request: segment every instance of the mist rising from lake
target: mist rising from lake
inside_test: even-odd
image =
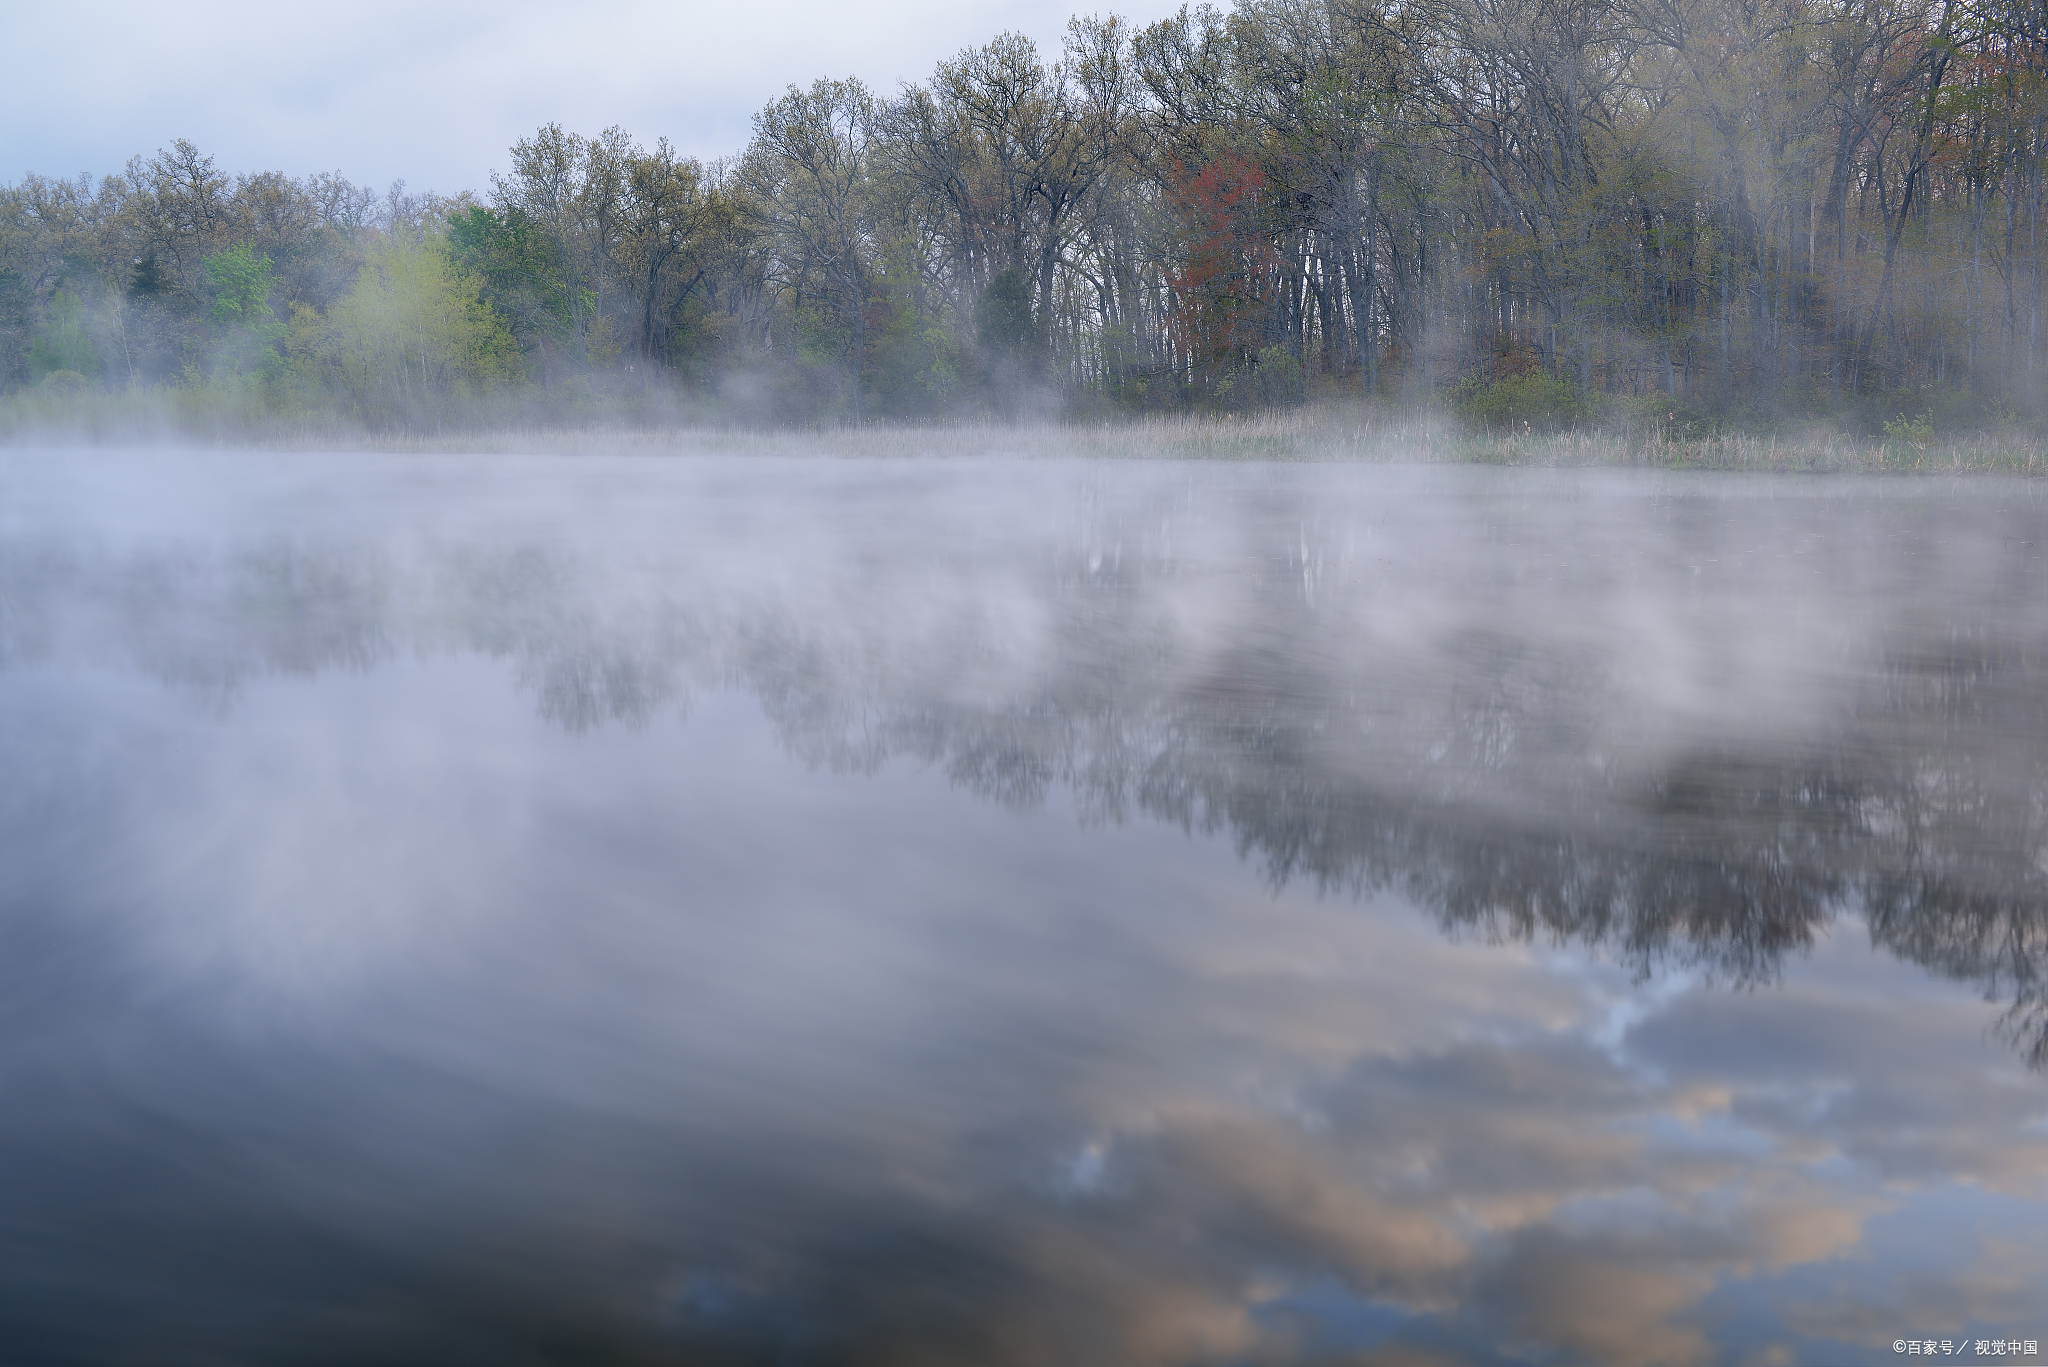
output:
[[[1583,1362],[1889,1361],[1894,1339],[2047,1337],[2048,1084],[2042,1078],[2048,867],[2048,496],[2025,483],[1739,480],[1535,471],[1071,462],[132,456],[28,453],[0,464],[0,768],[0,1338],[18,1361]]]

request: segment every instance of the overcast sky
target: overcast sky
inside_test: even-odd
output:
[[[415,190],[482,189],[514,140],[549,120],[586,133],[617,123],[646,143],[665,135],[683,152],[709,158],[742,148],[752,114],[789,84],[851,73],[883,91],[926,76],[935,61],[1005,30],[1022,31],[1052,53],[1076,8],[1149,21],[1177,10],[1177,0],[1137,0],[1099,7],[1084,0],[890,0],[865,6],[825,0],[599,0],[576,6],[521,0],[360,0],[349,6],[300,9],[246,0],[174,6],[129,0],[87,0],[69,5],[24,6],[8,20],[16,59],[0,89],[0,181],[27,173],[100,175],[184,136],[231,171],[338,172],[379,188],[401,177]]]

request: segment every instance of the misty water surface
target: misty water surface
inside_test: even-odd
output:
[[[2048,1340],[2048,987],[2048,499],[2031,485],[1766,481],[1526,471],[952,462],[29,454],[0,466],[0,1357],[17,1363],[1854,1363],[1896,1360],[1894,1340]]]

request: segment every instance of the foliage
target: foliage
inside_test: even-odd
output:
[[[1576,425],[1588,414],[1586,395],[1567,380],[1538,369],[1529,369],[1489,381],[1476,374],[1462,378],[1455,390],[1455,402],[1460,412],[1477,425],[1493,431],[1554,431]]]
[[[257,255],[247,243],[205,257],[205,274],[215,290],[210,312],[215,323],[225,328],[258,328],[274,322],[268,302],[274,283],[271,258]]]
[[[1915,416],[1902,414],[1883,423],[1887,448],[1901,454],[1909,452],[1923,454],[1934,442],[1934,428],[1931,411]]]
[[[877,282],[876,299],[870,307],[866,332],[871,341],[871,354],[864,368],[880,413],[893,418],[947,416],[965,380],[965,358],[951,330],[933,310],[909,252],[900,248]],[[1029,342],[1028,332],[1020,339],[1013,336],[1013,345]]]
[[[57,376],[72,376],[82,386],[87,377],[99,373],[102,362],[85,329],[82,304],[76,295],[65,289],[58,289],[52,294],[46,325],[31,343],[28,352],[28,367],[31,378],[38,381]]]
[[[1038,344],[1038,328],[1033,316],[1031,283],[1017,267],[1008,267],[995,273],[981,292],[973,311],[976,342],[989,355],[1027,368],[1032,364]]]
[[[1167,200],[1180,221],[1185,249],[1185,264],[1164,276],[1175,303],[1172,319],[1175,345],[1199,380],[1212,383],[1255,358],[1265,334],[1265,287],[1277,263],[1277,252],[1259,230],[1257,210],[1267,181],[1259,168],[1240,155],[1226,150],[1194,170],[1174,161],[1167,183]]]
[[[529,351],[549,340],[560,348],[569,342],[574,324],[566,280],[551,265],[550,254],[534,221],[516,205],[499,212],[474,204],[449,217],[446,242],[454,262],[479,281],[481,296],[519,337],[521,350]]]
[[[284,337],[286,328],[274,315],[269,300],[275,285],[272,260],[245,243],[204,257],[204,272],[214,291],[209,314],[225,336],[218,360],[225,374],[241,374],[254,369],[275,377],[284,360],[275,347]]]
[[[502,319],[482,297],[482,283],[463,269],[440,236],[414,241],[399,238],[373,246],[354,286],[332,311],[316,344],[319,357],[336,373],[360,414],[373,420],[443,416],[450,402],[482,394],[512,381],[518,373],[517,347]]]

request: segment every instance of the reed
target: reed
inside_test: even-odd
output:
[[[364,426],[330,411],[276,407],[257,398],[204,390],[162,390],[131,394],[52,395],[27,391],[0,398],[0,446],[169,446],[444,453],[667,454],[943,458],[992,457],[1242,461],[1309,461],[1805,473],[2048,474],[2048,438],[2015,428],[1908,439],[1857,437],[1817,423],[1776,432],[1680,434],[1664,428],[1505,433],[1474,430],[1443,413],[1362,408],[1301,409],[1237,416],[1175,415],[1088,422],[885,424],[799,428],[640,417],[561,422],[523,419],[381,429]]]

